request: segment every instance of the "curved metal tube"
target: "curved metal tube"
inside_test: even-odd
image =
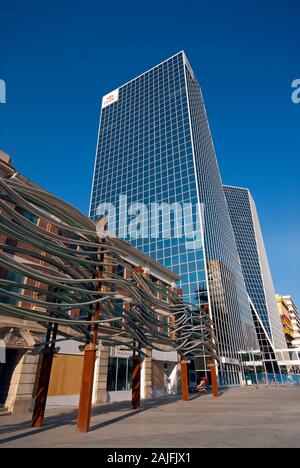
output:
[[[52,323],[58,323],[63,340],[74,339],[81,343],[91,339],[94,325],[99,326],[99,341],[110,346],[125,345],[141,354],[146,353],[134,344],[138,341],[143,349],[176,350],[183,356],[198,350],[217,359],[212,323],[207,314],[195,304],[187,304],[171,290],[167,292],[167,301],[159,299],[162,287],[137,274],[134,268],[125,260],[126,242],[108,237],[98,237],[95,224],[80,212],[63,201],[27,180],[24,176],[16,173],[12,179],[0,179],[0,232],[12,242],[0,244],[0,268],[9,273],[15,273],[23,278],[22,282],[4,278],[0,280],[0,314],[35,322],[46,328]],[[131,279],[124,279],[113,272],[118,265],[129,270]],[[34,221],[34,217],[41,220],[37,226]],[[94,317],[100,309],[100,320]],[[75,309],[78,315],[72,314]]]

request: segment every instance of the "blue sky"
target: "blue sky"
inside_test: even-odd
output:
[[[277,292],[292,294],[300,306],[299,273],[300,269],[299,206],[300,141],[299,137],[300,106],[291,102],[291,82],[300,76],[300,48],[299,21],[300,5],[298,0],[243,0],[197,0],[134,1],[114,0],[107,2],[92,0],[78,1],[13,0],[1,3],[0,34],[0,78],[7,82],[7,104],[0,106],[0,148],[11,154],[18,169],[41,185],[87,212],[89,201],[101,100],[101,96],[184,48],[202,86],[224,183],[249,187],[257,203]]]

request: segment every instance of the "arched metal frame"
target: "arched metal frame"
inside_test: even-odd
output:
[[[168,290],[167,300],[160,299],[162,290],[160,286],[141,276],[124,258],[127,243],[97,232],[95,223],[73,207],[34,184],[16,172],[12,177],[0,179],[0,233],[11,242],[0,243],[0,269],[25,277],[22,283],[4,278],[0,278],[0,314],[38,323],[47,329],[54,323],[59,329],[60,339],[72,339],[84,344],[93,341],[94,324],[98,326],[98,342],[108,346],[125,345],[141,355],[144,349],[176,350],[183,356],[197,351],[211,356],[213,360],[217,360],[212,324],[207,314],[195,305],[185,303],[174,291]],[[120,266],[130,271],[130,279],[124,279],[113,272]],[[44,342],[38,351],[54,343]],[[127,306],[120,307],[120,300]],[[97,309],[101,313],[97,319]],[[167,327],[163,317],[167,317]],[[35,219],[41,220],[37,225]]]

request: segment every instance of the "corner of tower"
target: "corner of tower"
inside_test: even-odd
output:
[[[187,59],[187,55],[184,49],[183,49],[178,53],[180,54],[181,53],[185,59]]]
[[[190,63],[184,50],[180,50],[182,51],[178,53],[181,54],[182,54],[184,64],[185,64],[190,73],[191,77],[192,77],[193,81],[196,81],[196,77],[192,67]]]
[[[223,184],[224,189],[225,188],[234,189],[242,191],[247,192],[251,195],[250,189],[245,187],[234,186],[226,184]]]

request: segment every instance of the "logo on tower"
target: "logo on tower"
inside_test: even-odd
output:
[[[6,84],[4,80],[0,79],[0,104],[5,104],[6,102]]]
[[[119,89],[117,89],[112,92],[104,96],[102,102],[102,109],[118,101],[119,97]]]

